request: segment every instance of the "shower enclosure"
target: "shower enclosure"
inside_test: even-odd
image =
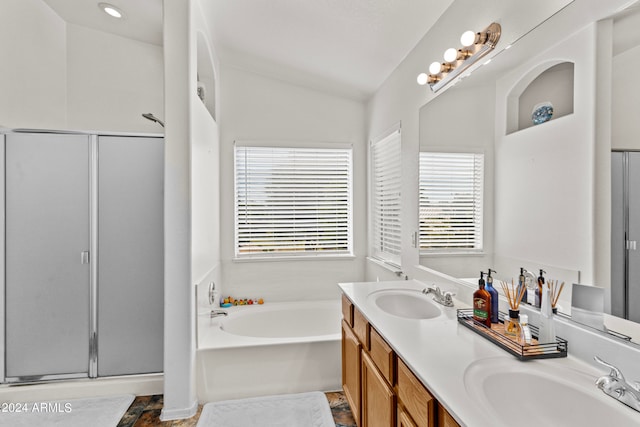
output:
[[[6,133],[1,139],[4,171],[4,257],[4,375],[0,380],[9,383],[161,372],[163,360],[163,188],[164,153],[163,138],[154,136],[114,135],[75,133],[39,133],[31,131]]]
[[[612,287],[611,302],[612,314],[636,322],[640,322],[640,248],[638,244],[640,237],[640,152],[632,151],[613,151],[612,156],[612,236],[611,247],[612,259],[611,264],[612,276],[611,289]]]

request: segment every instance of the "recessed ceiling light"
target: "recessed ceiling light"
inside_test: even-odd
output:
[[[116,7],[110,4],[106,3],[100,3],[99,2],[98,7],[106,13],[115,18],[121,18],[123,15],[121,11]]]

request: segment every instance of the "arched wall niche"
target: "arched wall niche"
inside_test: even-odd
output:
[[[574,110],[574,71],[575,65],[572,61],[556,60],[543,63],[533,68],[514,85],[507,98],[507,135],[533,126],[532,113],[535,107],[542,103],[550,102],[553,106],[553,115],[551,120],[556,120],[561,117],[572,114]]]
[[[210,49],[209,45],[205,36],[202,32],[197,31],[197,63],[198,95],[214,120],[216,122],[216,76]]]

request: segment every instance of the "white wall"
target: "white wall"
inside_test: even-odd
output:
[[[416,76],[427,68],[429,63],[442,57],[442,51],[457,41],[461,30],[468,28],[482,28],[494,19],[502,24],[503,36],[499,43],[500,48],[518,39],[513,48],[502,52],[487,66],[483,66],[468,79],[494,79],[513,67],[560,41],[587,25],[608,15],[623,4],[625,0],[617,0],[605,3],[592,0],[586,0],[572,3],[552,18],[545,21],[543,28],[533,30],[523,38],[518,38],[550,16],[553,9],[563,5],[546,3],[543,8],[541,3],[485,2],[471,2],[456,0],[442,17],[394,71],[368,104],[368,138],[377,135],[394,123],[402,121],[403,139],[403,229],[402,268],[409,276],[418,278],[422,276],[421,270],[414,267],[418,264],[418,251],[411,245],[412,235],[417,228],[417,159],[419,130],[418,113],[420,107],[434,98],[427,88],[416,86]],[[593,275],[595,233],[593,229],[588,230],[589,249],[580,248],[577,254],[573,253],[568,256],[580,259],[580,268],[590,268]],[[603,221],[593,219],[594,196],[580,193],[579,197],[583,208],[585,200],[591,198],[587,214],[578,220],[578,227],[583,228],[585,221],[598,228],[599,244],[603,241],[601,230]],[[394,279],[393,275],[377,264],[367,262],[366,271],[367,280]],[[495,202],[494,210],[496,218],[494,222],[497,230],[499,210],[508,209],[526,196],[509,194],[509,205],[505,207],[505,198]],[[593,99],[591,103],[591,116],[582,116],[582,129],[593,129],[592,123],[594,118]],[[585,42],[593,51],[594,41],[592,33]],[[494,169],[499,170],[506,164],[496,159]],[[594,166],[591,162],[586,168],[591,168],[590,179],[594,179]],[[592,142],[590,160],[593,161],[593,132],[590,138]],[[535,200],[526,199],[526,204],[535,207]],[[503,234],[501,251],[505,251],[504,245],[507,241]],[[448,90],[435,95],[447,97]],[[448,264],[455,267],[456,260],[452,258]],[[522,29],[521,34],[513,34],[514,29]],[[593,97],[595,88],[588,89]],[[484,108],[484,104],[478,103],[478,109]],[[557,166],[555,162],[544,167]],[[465,126],[465,122],[460,120],[460,126]],[[554,248],[553,254],[560,253]],[[500,179],[494,176],[495,183]]]
[[[219,249],[219,192],[218,187],[219,141],[217,124],[197,96],[198,64],[207,63],[216,75],[217,62],[208,39],[209,30],[202,16],[199,0],[164,0],[165,107],[166,121],[165,148],[165,296],[164,405],[161,416],[163,421],[190,417],[195,414],[197,406],[195,375],[196,339],[196,300],[195,293],[197,286],[220,278]],[[206,46],[198,49],[199,38]],[[198,54],[207,56],[198,58]]]
[[[366,251],[366,145],[364,135],[364,105],[360,102],[327,94],[267,77],[223,64],[220,77],[221,121],[221,252],[222,256],[224,293],[237,297],[263,297],[267,300],[295,300],[337,298],[339,294],[336,283],[364,280],[363,262]],[[353,144],[354,182],[353,194],[354,236],[355,259],[343,260],[303,260],[234,262],[234,186],[233,149],[235,140],[245,140],[313,142],[345,142]]]
[[[162,46],[153,45],[72,24],[67,24],[67,128],[109,131],[162,133],[162,129],[159,125],[143,118],[141,113],[151,113],[163,120],[163,57]]]
[[[418,230],[418,158],[420,135],[419,111],[422,106],[436,97],[447,93],[449,89],[442,90],[437,94],[433,94],[427,86],[417,86],[416,79],[418,74],[424,72],[432,61],[440,60],[445,49],[457,44],[461,33],[468,28],[481,30],[497,19],[503,23],[510,22],[510,26],[504,25],[502,43],[507,44],[521,35],[517,31],[524,31],[537,23],[536,17],[559,5],[537,3],[536,9],[525,12],[522,8],[526,5],[518,4],[519,12],[513,10],[514,5],[509,2],[479,2],[456,0],[445,14],[423,38],[387,79],[368,104],[368,117],[367,138],[373,138],[395,123],[402,122],[402,202],[403,206],[402,219],[402,268],[411,278],[420,273],[416,268],[419,264],[419,250],[412,245],[412,234]],[[397,278],[386,269],[375,263],[369,261],[366,266],[366,280],[392,280]],[[439,262],[455,265],[457,259],[453,258],[448,261],[441,258]],[[458,126],[466,126],[466,121],[459,117]],[[491,114],[491,106],[483,112]],[[478,105],[478,109],[484,109],[485,105]],[[482,146],[487,146],[483,139]]]
[[[0,125],[11,128],[39,128],[162,133],[160,126],[142,118],[141,113],[152,112],[162,119],[163,101],[163,62],[162,47],[129,39],[67,23],[41,0],[7,0],[0,2],[0,48],[3,64],[0,70]]]
[[[0,52],[2,52],[2,66],[0,72],[0,126],[12,128],[24,127],[37,128],[54,128],[64,126],[66,119],[67,66],[66,23],[41,0],[3,0],[0,4]]]
[[[504,257],[528,261],[526,268],[535,270],[536,266],[557,266],[581,272],[582,283],[594,283],[594,238],[595,126],[584,125],[593,122],[595,107],[595,52],[596,26],[592,25],[523,64],[498,81],[497,86],[495,162],[497,166],[495,174],[495,258]],[[574,88],[574,113],[537,126],[527,128],[507,135],[507,121],[509,96],[522,79],[540,72],[540,68],[560,61],[569,61],[575,63]],[[519,264],[511,266],[505,277],[517,276]]]
[[[637,112],[640,98],[640,81],[636,77],[637,73],[640,68],[640,45],[614,56],[613,63],[612,95],[613,99],[612,110],[612,144],[614,149],[627,149],[636,150],[640,149],[640,121],[635,114],[629,114],[629,112]]]
[[[421,256],[420,264],[436,270],[459,277],[476,277],[481,272],[493,267],[493,225],[494,209],[493,190],[494,186],[493,177],[494,164],[493,159],[494,135],[495,85],[491,83],[472,85],[459,85],[447,91],[446,95],[436,98],[422,107],[419,114],[420,119],[419,126],[420,151],[461,152],[483,153],[485,157],[484,193],[483,206],[483,252],[477,255],[435,255]]]

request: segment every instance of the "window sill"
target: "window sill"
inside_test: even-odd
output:
[[[401,266],[391,262],[382,260],[382,259],[372,257],[368,256],[370,257],[366,257],[367,261],[371,262],[381,267],[386,269],[395,274],[400,274],[402,273]]]
[[[487,254],[483,251],[475,251],[471,252],[450,252],[424,253],[420,253],[420,258],[427,258],[450,257],[481,257]]]
[[[239,257],[235,257],[231,260],[238,263],[257,262],[303,261],[348,261],[355,260],[356,256],[351,254],[339,255],[335,254],[333,255],[320,255],[312,256],[314,255],[296,256],[280,256],[276,257],[264,256]]]

